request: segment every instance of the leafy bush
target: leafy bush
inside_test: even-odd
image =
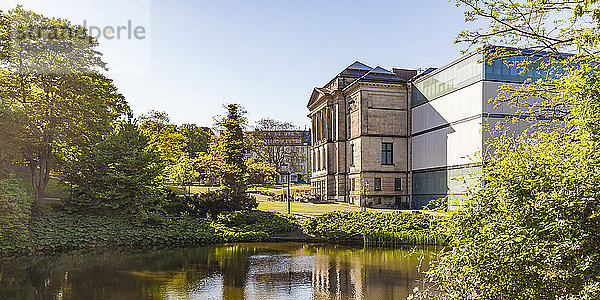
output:
[[[204,219],[185,216],[166,218],[162,223],[138,225],[128,219],[91,215],[76,215],[60,212],[37,217],[31,229],[34,243],[33,252],[44,254],[53,254],[79,250],[143,249],[182,247],[213,243],[224,242],[222,235],[210,226],[210,222]]]
[[[221,189],[191,196],[186,196],[180,199],[181,207],[185,208],[185,211],[193,215],[204,217],[208,214],[215,217],[220,213],[241,210],[247,210],[256,208],[258,205],[255,198],[247,194],[234,194],[225,189]]]
[[[297,228],[297,224],[295,218],[292,216],[274,212],[270,212],[253,210],[254,211],[239,211],[219,214],[217,217],[217,222],[241,231],[255,231],[264,232],[268,234],[281,234],[291,232]]]
[[[63,212],[49,213],[38,217],[34,220],[31,230],[33,244],[32,249],[35,254],[55,254],[76,251],[170,248],[183,247],[190,247],[205,244],[228,242],[266,241],[270,235],[288,232],[295,229],[295,223],[293,217],[270,212],[248,211],[242,211],[233,213],[221,214],[215,222],[208,219],[185,215],[166,217],[160,222],[150,224],[146,223],[141,225],[132,221],[128,218],[121,218],[93,215],[76,215]],[[7,256],[13,254],[0,252],[0,256]]]
[[[13,176],[8,177],[10,178],[0,180],[0,256],[7,256],[18,255],[26,253],[29,249],[28,229],[30,218],[32,198],[27,193],[21,181]]]
[[[447,244],[447,237],[439,233],[436,226],[442,218],[424,214],[393,213],[353,212],[333,212],[308,219],[305,223],[304,227],[308,233],[315,235],[324,237],[334,242],[355,244],[360,243],[378,245],[394,245],[405,244],[418,245]]]

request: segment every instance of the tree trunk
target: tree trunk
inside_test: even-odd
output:
[[[35,200],[36,204],[40,204],[42,202],[43,196],[44,191],[49,181],[50,175],[50,170],[49,166],[51,149],[47,149],[40,151],[39,159],[37,165],[33,164],[30,166],[32,179],[32,183],[35,194]]]

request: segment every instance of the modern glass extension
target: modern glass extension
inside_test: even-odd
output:
[[[517,56],[509,58],[496,60],[492,63],[483,63],[483,55],[479,53],[474,53],[461,58],[450,64],[423,76],[415,80],[412,87],[411,96],[411,106],[415,107],[482,80],[506,82],[511,83],[523,83],[526,79],[530,79],[534,81],[541,78],[545,78],[549,75],[547,70],[540,71],[540,67],[542,63],[542,59],[536,59],[529,56]],[[525,60],[531,60],[527,71],[523,72],[516,64]],[[561,72],[554,72],[558,74]]]

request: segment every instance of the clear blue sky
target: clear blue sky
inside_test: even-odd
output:
[[[14,7],[17,3],[48,16],[66,18],[75,23],[86,22],[100,26],[126,24],[128,20],[145,27],[148,36],[143,40],[133,41],[100,40],[102,52],[111,69],[109,73],[136,113],[140,114],[152,109],[166,111],[175,123],[191,122],[201,125],[212,125],[214,116],[221,113],[223,103],[241,103],[248,111],[251,123],[264,116],[292,122],[303,127],[308,124],[306,104],[313,88],[324,84],[351,62],[359,60],[371,66],[416,68],[443,65],[457,58],[464,46],[452,44],[453,39],[465,25],[461,10],[445,0],[349,1],[260,1],[195,1],[107,0],[103,1],[59,0],[4,0],[0,10]]]

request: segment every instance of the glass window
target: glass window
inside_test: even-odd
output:
[[[383,165],[389,165],[393,164],[393,143],[382,143],[381,161]]]
[[[377,191],[381,191],[381,178],[375,178],[374,181],[374,190]]]
[[[402,190],[401,178],[395,178],[394,186],[396,191],[398,191]]]
[[[420,105],[478,81],[483,78],[483,69],[482,65],[479,61],[483,56],[476,54],[465,58],[430,76],[425,75],[421,78],[416,80],[411,89],[411,103],[412,107]]]
[[[350,156],[350,162],[351,166],[354,166],[354,146],[352,143],[350,146],[351,150],[350,153],[351,151]]]

